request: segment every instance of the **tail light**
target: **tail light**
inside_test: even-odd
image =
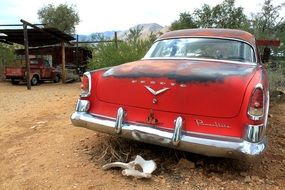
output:
[[[253,120],[261,120],[263,118],[264,112],[264,93],[263,86],[260,84],[258,84],[255,88],[252,93],[251,98],[249,103],[248,112],[249,117]]]
[[[81,88],[81,95],[79,96],[84,97],[88,97],[90,95],[91,89],[91,74],[88,72],[87,72],[83,74]]]

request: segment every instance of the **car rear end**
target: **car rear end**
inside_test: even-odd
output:
[[[106,71],[100,71],[92,73],[85,73],[83,77],[81,98],[77,101],[76,110],[71,117],[73,124],[78,126],[85,127],[90,129],[120,136],[146,142],[211,156],[232,157],[237,158],[247,156],[253,156],[261,154],[264,150],[266,146],[266,139],[265,134],[267,121],[268,105],[268,89],[261,81],[256,85],[258,78],[261,79],[261,68],[253,67],[254,74],[248,76],[248,79],[236,78],[228,79],[221,84],[217,83],[198,84],[178,84],[174,85],[174,81],[163,78],[151,79],[147,77],[138,79],[119,78],[114,77],[106,78],[100,78]],[[149,92],[147,86],[157,91],[161,89],[170,88],[156,96]],[[236,80],[240,80],[240,87],[238,90],[229,86]]]
[[[71,120],[74,125],[98,131],[145,142],[210,156],[240,158],[257,156],[263,153],[267,146],[266,133],[267,118],[269,103],[267,76],[264,68],[253,61],[258,61],[253,57],[254,49],[250,49],[249,58],[245,56],[241,58],[234,56],[226,59],[218,57],[205,57],[199,50],[187,55],[196,57],[187,58],[173,57],[173,50],[168,48],[162,52],[165,56],[169,50],[169,58],[149,58],[139,61],[125,64],[108,69],[88,72],[83,75],[81,95],[76,105],[76,111],[71,115]],[[206,46],[196,43],[200,40],[195,38],[194,42],[199,49]],[[181,42],[173,40],[166,43],[173,45]],[[151,52],[160,52],[154,49],[160,45],[156,43],[156,47],[151,48]],[[222,49],[224,51],[228,41],[224,41]],[[175,48],[180,57],[182,52]],[[213,41],[207,39],[207,45]],[[244,42],[237,41],[244,47]],[[221,53],[213,50],[212,54]],[[203,38],[200,42],[204,43]]]

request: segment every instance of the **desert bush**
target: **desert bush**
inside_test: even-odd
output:
[[[118,65],[128,62],[134,61],[143,58],[143,57],[147,51],[151,46],[153,42],[156,38],[156,36],[152,34],[146,39],[144,39],[140,38],[141,32],[140,34],[141,29],[135,29],[130,31],[125,40],[121,41],[118,43],[118,47],[116,47],[115,43],[102,43],[92,47],[92,56],[93,58],[89,60],[88,64],[88,68],[91,69],[96,69]],[[102,35],[99,40],[103,40]]]
[[[0,79],[1,79],[4,72],[4,70],[5,66],[10,65],[12,64],[15,58],[14,49],[13,47],[8,45],[2,44],[0,42]]]
[[[275,91],[280,91],[278,90],[284,91],[285,89],[285,62],[280,61],[278,65],[275,67],[268,67],[267,70],[269,82],[270,88],[270,94],[273,95]]]

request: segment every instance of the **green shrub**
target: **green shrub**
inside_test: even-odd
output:
[[[5,66],[10,65],[12,64],[15,58],[14,50],[13,46],[8,45],[0,43],[0,79],[1,79],[4,72],[4,70]]]
[[[277,91],[284,91],[285,89],[285,62],[280,61],[277,67],[271,68],[270,67],[267,69],[268,77],[270,88],[270,94],[272,95]]]
[[[129,34],[127,35],[127,39],[123,41],[118,42],[118,47],[116,47],[115,43],[104,43],[96,44],[98,45],[92,47],[92,58],[88,63],[88,68],[91,69],[98,69],[100,68],[114,66],[133,61],[141,59],[146,53],[151,46],[154,41],[156,37],[156,36],[152,34],[146,39],[142,39],[140,38],[141,32],[140,34],[141,29],[133,29],[135,30],[131,30]],[[102,36],[101,39],[102,41]]]

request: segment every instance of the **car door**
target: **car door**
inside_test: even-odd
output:
[[[42,78],[51,78],[52,71],[52,67],[51,66],[47,60],[44,60],[43,65],[42,74]]]

